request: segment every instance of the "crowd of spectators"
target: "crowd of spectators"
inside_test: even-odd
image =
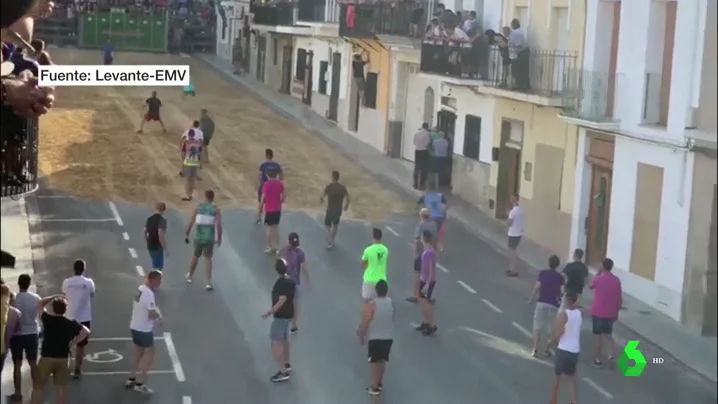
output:
[[[214,16],[214,0],[209,0],[58,0],[52,18],[74,19],[78,16],[86,13],[103,12],[114,10],[123,10],[128,14],[136,16],[146,15],[159,12],[169,11],[174,18],[196,20],[202,22],[209,22]]]

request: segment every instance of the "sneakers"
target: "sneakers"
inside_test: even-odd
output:
[[[372,396],[379,396],[381,393],[381,389],[377,387],[371,386],[367,389],[368,394]]]
[[[285,364],[285,372],[288,373],[292,371],[292,367],[290,363],[286,363],[288,364]]]
[[[80,379],[82,374],[81,370],[79,369],[75,369],[72,375],[73,379]]]
[[[296,335],[298,332],[298,328],[296,327],[292,327],[290,330],[290,334],[292,335]]]
[[[190,284],[192,283],[192,279],[190,275],[188,273],[185,278],[186,278],[186,283]]]
[[[439,328],[435,325],[431,326],[427,324],[422,323],[420,326],[416,327],[416,330],[420,332],[425,336],[429,336],[434,334],[438,329]]]
[[[213,291],[213,286],[211,284],[207,284],[206,286],[206,290],[209,291]]]
[[[265,254],[269,254],[273,253],[274,250],[272,248],[268,247],[266,247],[264,251]]]
[[[143,383],[141,384],[137,383],[136,382],[132,388],[135,392],[136,392],[144,394],[153,394],[154,392],[153,390],[148,387]]]
[[[283,372],[279,371],[269,379],[273,383],[277,383],[284,382],[290,380],[290,376],[288,372],[287,372],[285,367],[285,371]]]
[[[595,359],[593,362],[593,364],[594,366],[599,368],[603,366],[603,362],[601,360]]]
[[[133,378],[128,378],[125,383],[125,388],[127,389],[131,389],[135,386],[136,382],[137,381]]]

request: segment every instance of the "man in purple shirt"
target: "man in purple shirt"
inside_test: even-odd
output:
[[[597,368],[603,366],[602,357],[603,344],[605,343],[609,362],[613,361],[614,342],[612,338],[613,325],[617,319],[622,303],[622,288],[620,279],[611,272],[613,268],[614,264],[612,260],[607,258],[603,261],[601,269],[594,279],[589,287],[593,292],[594,296],[590,310],[592,317],[592,322],[593,334],[597,336],[597,341],[594,364]]]
[[[423,251],[421,255],[420,280],[419,289],[419,304],[422,310],[423,321],[417,328],[423,335],[428,336],[434,334],[438,329],[434,321],[434,314],[432,305],[429,297],[433,292],[435,286],[436,280],[435,276],[436,272],[437,258],[433,243],[434,236],[431,231],[423,231],[422,235]]]
[[[529,302],[531,304],[536,301],[533,323],[533,348],[532,355],[536,358],[539,347],[541,338],[544,331],[550,332],[558,312],[563,292],[564,278],[557,270],[560,264],[560,259],[555,254],[549,257],[548,264],[549,268],[540,271]],[[546,356],[551,356],[550,346],[547,344],[545,350]]]
[[[299,289],[302,275],[308,283],[310,282],[308,273],[306,269],[306,261],[305,252],[300,248],[299,235],[295,232],[291,232],[288,237],[288,243],[280,252],[280,256],[284,259],[287,264],[287,276],[291,278],[295,283],[294,308],[294,316],[291,322],[290,333],[295,334],[299,331],[297,325],[299,310]]]

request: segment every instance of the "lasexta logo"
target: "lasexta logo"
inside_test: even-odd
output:
[[[639,340],[630,340],[626,345],[616,364],[624,376],[634,377],[642,374],[646,366],[647,362],[642,352],[638,350]]]

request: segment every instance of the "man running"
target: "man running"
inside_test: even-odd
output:
[[[388,249],[382,242],[383,232],[378,228],[372,228],[372,236],[373,240],[372,244],[366,247],[362,255],[362,261],[361,265],[364,270],[363,281],[361,292],[362,299],[367,303],[376,297],[376,283],[381,280],[387,281],[387,265],[389,252]]]
[[[424,251],[424,244],[422,238],[423,232],[429,232],[432,236],[432,240],[435,240],[438,233],[438,228],[436,222],[431,219],[430,210],[426,208],[421,208],[419,215],[420,217],[420,221],[416,226],[414,243],[415,247],[414,273],[412,288],[412,296],[406,299],[408,301],[414,303],[418,302],[420,289],[420,278],[422,259],[422,255]],[[427,298],[432,301],[433,288],[427,291]]]
[[[204,152],[203,161],[205,164],[209,164],[209,153],[208,148],[213,135],[215,131],[215,124],[212,118],[208,114],[208,109],[201,109],[201,115],[199,121],[200,126],[199,127],[202,132],[204,137],[203,140],[204,146],[203,150]]]
[[[144,101],[147,106],[147,111],[144,116],[139,129],[137,133],[143,133],[143,129],[146,122],[156,121],[162,126],[163,132],[167,132],[166,128],[162,120],[160,115],[160,111],[162,106],[162,102],[157,96],[157,92],[153,91],[150,98]]]
[[[166,238],[167,222],[164,216],[166,209],[165,203],[158,201],[155,205],[155,213],[147,218],[144,230],[144,238],[146,242],[148,252],[151,259],[152,269],[163,271],[165,257],[169,255],[169,250],[167,244]]]
[[[194,129],[190,129],[187,134],[187,138],[182,140],[181,150],[182,150],[184,156],[183,161],[183,176],[185,180],[185,195],[187,195],[180,200],[184,201],[191,201],[193,197],[193,192],[195,188],[195,182],[201,163],[201,153],[203,145],[202,141],[196,138]]]
[[[337,234],[342,212],[348,210],[350,203],[350,199],[349,194],[345,186],[339,182],[340,174],[338,171],[332,171],[332,182],[326,186],[320,200],[320,204],[323,204],[326,197],[327,205],[324,222],[327,233],[327,249],[332,249]]]
[[[555,375],[551,392],[550,404],[559,404],[558,398],[561,378],[564,375],[569,381],[569,402],[573,404],[577,403],[577,382],[576,373],[580,350],[580,343],[582,319],[582,314],[577,304],[577,294],[572,291],[568,291],[565,296],[566,304],[565,310],[559,313],[556,319],[556,331],[553,341],[557,343],[557,347],[554,365],[554,373]]]
[[[274,170],[277,174],[279,180],[283,180],[283,172],[280,164],[273,160],[274,154],[272,149],[267,148],[265,151],[265,161],[261,163],[258,169],[257,187],[258,191],[258,201],[261,201],[262,197],[262,189],[265,182],[269,180],[268,173],[270,170]],[[261,206],[257,217],[256,224],[260,224],[262,211]]]
[[[130,324],[130,332],[134,348],[134,358],[132,370],[125,384],[125,388],[145,394],[152,394],[153,392],[146,384],[149,370],[151,369],[154,357],[154,335],[153,330],[155,323],[163,321],[155,300],[155,290],[160,286],[162,279],[162,272],[153,269],[147,276],[145,282],[139,286],[133,301],[133,306]]]
[[[549,268],[540,271],[528,303],[532,305],[535,300],[536,302],[533,321],[533,345],[532,356],[537,357],[542,335],[546,332],[550,332],[555,322],[556,316],[558,314],[564,287],[564,278],[557,270],[560,264],[559,256],[551,255],[548,261]],[[548,344],[547,345],[544,352],[547,357],[553,355]]]
[[[288,330],[291,320],[294,316],[294,305],[296,286],[292,279],[287,276],[287,264],[284,259],[280,258],[275,261],[275,267],[278,277],[272,289],[271,294],[272,308],[261,316],[264,318],[273,317],[270,329],[270,333],[271,349],[277,363],[279,370],[269,380],[274,383],[283,382],[290,379],[291,366],[290,361],[290,348],[288,336]]]
[[[182,99],[184,100],[187,96],[196,96],[196,92],[193,80],[190,78],[187,86],[184,86],[183,91]]]
[[[77,321],[86,328],[91,329],[92,309],[91,301],[97,291],[93,280],[85,275],[86,267],[85,261],[77,259],[73,264],[73,270],[74,276],[64,279],[62,286],[62,291],[66,298],[68,303],[66,315],[68,319]],[[87,338],[77,341],[77,347],[75,351],[75,357],[73,377],[78,380],[81,376],[81,369],[85,353],[85,348],[88,344]]]
[[[391,299],[387,297],[388,291],[388,283],[384,280],[379,280],[376,285],[376,298],[364,306],[362,312],[362,320],[357,330],[357,334],[362,345],[367,341],[371,384],[367,392],[373,396],[378,396],[383,388],[383,381],[386,365],[389,359],[394,337],[394,329],[395,309]]]
[[[270,169],[267,173],[268,179],[263,185],[261,199],[258,206],[258,217],[264,209],[265,212],[264,223],[266,227],[266,244],[265,253],[269,254],[278,252],[279,236],[279,231],[278,227],[280,223],[281,217],[282,206],[285,200],[285,190],[283,182],[277,178],[278,174],[274,169]]]
[[[182,167],[184,167],[184,161],[186,157],[186,153],[185,144],[189,139],[189,135],[190,131],[194,131],[194,139],[201,142],[204,146],[204,132],[200,128],[200,121],[194,121],[191,127],[183,132],[181,139],[180,146],[180,160],[182,163]],[[184,176],[184,171],[182,168],[179,173],[180,177]],[[200,155],[200,164],[202,159],[201,160],[202,155]],[[201,163],[199,167],[201,168]]]
[[[436,222],[438,232],[433,239],[439,251],[443,250],[443,228],[447,213],[447,201],[443,194],[439,193],[433,183],[430,180],[427,185],[427,190],[425,194],[421,196],[418,202],[419,205],[429,209],[431,221],[432,220]]]
[[[306,266],[306,257],[305,252],[300,248],[299,235],[295,232],[291,232],[288,237],[288,244],[282,248],[280,255],[287,264],[287,274],[294,282],[296,286],[294,304],[294,317],[292,318],[290,332],[293,335],[298,332],[299,301],[299,288],[302,276],[306,279],[308,287],[311,287],[309,275]]]
[[[13,363],[13,381],[15,394],[13,396],[13,400],[17,402],[22,402],[22,372],[23,354],[29,365],[31,375],[37,375],[38,346],[39,342],[38,305],[42,300],[39,295],[30,291],[31,281],[30,275],[25,274],[21,274],[18,278],[17,284],[20,291],[14,296],[13,305],[21,312],[19,329],[15,333],[10,341],[10,346],[11,356]]]
[[[206,289],[209,291],[213,290],[212,281],[212,259],[215,243],[218,247],[221,245],[223,232],[221,212],[219,207],[214,204],[215,194],[213,190],[205,190],[205,201],[198,205],[189,223],[186,231],[185,242],[189,245],[189,239],[192,228],[196,223],[196,228],[194,242],[194,252],[186,278],[187,283],[192,283],[192,278],[197,266],[199,257],[203,256],[205,261]]]
[[[421,267],[419,293],[419,304],[421,308],[423,318],[422,322],[417,328],[423,335],[428,336],[434,334],[438,329],[434,320],[434,312],[430,301],[428,295],[433,292],[436,282],[436,274],[437,258],[431,233],[427,231],[422,234],[422,240],[424,245],[424,249],[421,259]]]
[[[509,265],[507,271],[505,272],[506,276],[515,277],[519,275],[519,274],[516,268],[518,259],[517,250],[522,238],[524,229],[524,214],[523,207],[519,203],[519,198],[518,194],[511,195],[511,209],[507,212],[508,218],[508,227],[507,234],[508,238],[509,260]]]
[[[116,51],[115,47],[111,42],[109,38],[108,38],[103,48],[103,64],[106,65],[112,65],[115,57],[115,51]]]

